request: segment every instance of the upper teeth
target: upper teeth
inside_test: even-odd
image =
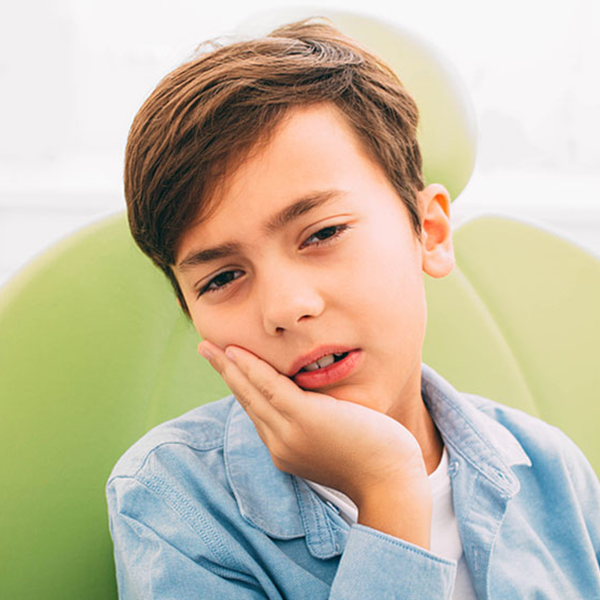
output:
[[[332,364],[336,360],[334,359],[340,357],[345,353],[340,353],[338,354],[329,354],[320,358],[317,360],[305,366],[304,370],[308,371],[312,371],[317,369],[326,367]]]

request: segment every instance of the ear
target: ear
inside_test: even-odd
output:
[[[440,278],[449,274],[453,269],[455,261],[450,220],[450,197],[446,189],[441,184],[431,184],[417,195],[423,217],[422,224],[421,244],[422,248],[422,267],[424,272],[433,277]]]

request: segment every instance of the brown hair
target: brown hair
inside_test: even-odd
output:
[[[331,101],[344,114],[369,153],[383,168],[408,210],[416,236],[422,228],[415,194],[423,188],[421,156],[416,137],[418,111],[414,101],[389,67],[363,47],[323,21],[306,20],[278,28],[266,37],[213,48],[179,67],[163,79],[142,106],[133,121],[126,149],[124,181],[130,228],[136,243],[169,278],[186,313],[186,304],[171,267],[174,263],[179,241],[188,227],[209,215],[211,194],[228,169],[242,161],[258,143],[264,143],[290,107]]]

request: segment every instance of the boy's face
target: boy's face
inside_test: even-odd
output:
[[[208,219],[190,229],[181,240],[174,269],[198,334],[223,348],[231,344],[245,348],[295,380],[298,385],[370,407],[398,418],[408,397],[420,392],[420,361],[426,321],[423,270],[441,276],[439,251],[434,260],[415,236],[406,208],[379,165],[370,159],[342,114],[329,104],[293,109],[265,146],[251,155],[217,190],[217,209]],[[322,354],[351,352],[334,366],[295,375],[299,368]],[[447,218],[446,196],[436,212]],[[441,234],[435,230],[430,246]]]

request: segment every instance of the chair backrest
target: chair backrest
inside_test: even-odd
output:
[[[176,304],[172,291],[164,278],[132,244],[123,214],[85,230],[60,244],[21,272],[0,294],[0,462],[3,482],[0,491],[0,596],[7,598],[85,598],[91,600],[116,597],[114,571],[104,496],[104,484],[119,455],[151,426],[206,401],[227,394],[226,388],[196,354],[197,336]]]

